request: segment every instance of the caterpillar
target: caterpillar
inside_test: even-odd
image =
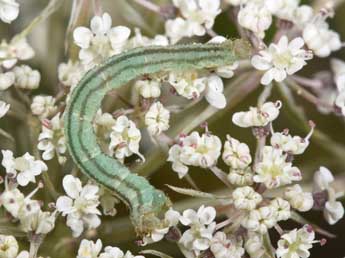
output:
[[[80,170],[99,184],[110,190],[114,195],[126,204],[130,211],[130,218],[138,235],[142,236],[151,232],[160,225],[162,216],[171,205],[169,198],[161,191],[156,189],[144,178],[133,173],[125,166],[113,158],[102,152],[95,135],[92,123],[96,113],[100,107],[102,100],[108,91],[116,89],[141,76],[159,72],[180,71],[208,68],[212,68],[229,65],[240,59],[248,57],[250,51],[247,43],[241,40],[232,41],[228,40],[219,44],[191,44],[168,46],[156,46],[136,48],[111,57],[85,74],[71,94],[64,117],[64,129],[68,150],[73,160]]]

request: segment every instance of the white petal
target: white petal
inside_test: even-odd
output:
[[[73,200],[70,198],[66,196],[62,196],[58,198],[56,203],[56,207],[58,211],[64,213],[62,214],[70,213],[72,210]]]
[[[87,28],[85,27],[78,27],[74,30],[73,35],[73,37],[76,44],[77,45],[81,48],[88,48],[90,45],[91,40],[93,36],[92,32]]]
[[[78,197],[82,189],[82,187],[81,183],[79,179],[74,177],[71,175],[66,175],[63,180],[63,187],[68,196],[74,199]]]

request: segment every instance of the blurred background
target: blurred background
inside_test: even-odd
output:
[[[71,34],[67,32],[73,1],[66,0],[61,8],[33,30],[28,39],[37,54],[29,63],[33,68],[40,70],[42,77],[39,89],[32,92],[33,95],[42,94],[55,95],[58,89],[57,68],[59,63],[68,61],[68,56],[75,56],[78,50],[73,47],[65,51],[66,38],[71,43]],[[313,139],[311,144],[306,153],[296,160],[296,165],[300,167],[303,172],[306,187],[311,187],[310,183],[313,173],[322,165],[328,167],[337,177],[337,187],[345,190],[345,123],[343,119],[334,115],[324,115],[319,113],[314,106],[296,96],[297,105],[303,107],[307,119],[312,120],[316,123],[318,129],[327,135],[332,140],[326,139],[322,141]],[[133,29],[139,27],[146,36],[152,36],[164,32],[164,20],[130,0],[101,0],[102,8],[112,16],[113,26],[124,25]],[[188,187],[189,183],[178,179],[177,174],[172,171],[170,163],[159,162],[166,157],[163,151],[156,150],[151,146],[144,146],[144,152],[149,164],[136,169],[138,173],[150,176],[152,183],[167,192],[177,207],[182,209],[196,207],[206,202],[202,200],[190,199],[175,193],[168,189],[165,184],[175,185],[181,187]],[[210,130],[224,141],[226,133],[246,143],[255,151],[255,140],[250,130],[244,130],[234,126],[231,122],[232,114],[237,111],[248,109],[248,106],[255,106],[261,87],[241,100],[235,96],[230,99],[234,104],[227,109],[211,116],[208,120]],[[101,238],[104,245],[118,246],[124,249],[136,251],[135,235],[127,217],[127,210],[120,203],[118,207],[119,214],[115,217],[103,217],[101,227],[96,231],[87,232],[86,237],[93,239]],[[70,230],[66,227],[64,218],[60,217],[54,231],[48,235],[40,250],[40,255],[45,256],[70,258],[75,257],[80,239],[75,240],[71,238]],[[326,224],[321,212],[308,212],[307,219],[338,236],[334,239],[329,239],[328,243],[322,247],[316,245],[312,250],[312,258],[322,258],[326,257],[341,258],[345,256],[345,218],[333,227]],[[47,4],[48,0],[17,0],[20,4],[20,16],[10,25],[0,22],[0,40],[9,40],[29,24],[44,8]],[[18,156],[31,149],[27,139],[27,128],[31,126],[27,123],[12,119],[5,121],[1,119],[0,127],[11,133],[16,138],[15,146],[5,140],[0,143],[0,149],[8,148],[15,149]],[[288,128],[293,135],[306,135],[305,127],[290,108],[283,105],[282,113],[275,125],[275,130],[279,131]],[[190,174],[202,191],[221,191],[223,187],[222,183],[209,171],[192,168]],[[173,119],[175,131],[188,125],[192,119],[206,108],[206,103],[202,102],[192,109]],[[218,33],[229,38],[233,38],[237,36],[235,28],[229,19],[228,15],[224,13],[217,18],[214,30]],[[63,176],[70,171],[68,167],[61,169],[56,160],[48,161],[49,172],[57,190],[62,193],[61,181]],[[345,4],[341,4],[336,11],[335,18],[330,21],[332,28],[341,34],[345,42]],[[306,77],[318,71],[329,70],[329,59],[322,59],[314,58],[303,72]],[[148,248],[164,251],[174,257],[182,257],[178,252],[174,244],[163,241]],[[93,14],[91,3],[89,9],[84,9],[84,15],[78,21],[77,25],[89,26],[89,21]],[[41,199],[47,203],[52,201],[49,196],[41,192],[35,197]],[[332,54],[333,56],[345,60],[345,49]],[[282,98],[278,90],[274,88],[271,100],[277,100]],[[297,224],[285,222],[284,229],[295,228]],[[236,79],[226,81],[226,87],[231,87]],[[29,248],[23,237],[22,248]],[[343,148],[333,149],[334,142]],[[154,1],[158,3],[168,3],[168,1]],[[313,1],[302,1],[307,4]],[[278,237],[273,234],[273,238]]]

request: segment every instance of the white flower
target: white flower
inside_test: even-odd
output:
[[[58,69],[58,76],[59,80],[63,85],[68,86],[74,88],[80,80],[83,75],[85,72],[79,61],[74,62],[70,59],[67,63],[63,63],[59,64]]]
[[[303,33],[303,37],[309,49],[313,50],[314,54],[320,57],[328,57],[331,53],[331,52],[339,50],[342,46],[340,35],[336,32],[329,29],[329,26],[325,19],[322,15],[317,15],[313,20],[306,25],[304,27]]]
[[[263,127],[267,125],[278,117],[280,108],[281,108],[281,103],[282,102],[278,101],[276,103],[270,102],[265,103],[260,107],[250,107],[250,110],[246,112],[239,112],[234,114],[232,118],[232,122],[238,126],[246,128],[249,127]]]
[[[290,206],[289,202],[286,201],[279,197],[278,197],[274,199],[273,199],[270,204],[272,209],[274,210],[277,222],[278,221],[287,220],[291,217]]]
[[[37,89],[39,85],[41,77],[40,73],[36,70],[32,70],[32,68],[26,65],[22,65],[20,66],[16,66],[13,70],[14,73],[16,78],[15,81],[15,86],[20,87],[18,88],[30,90]]]
[[[5,103],[7,102],[1,101],[0,102],[0,118],[4,117],[7,112],[8,112],[10,108],[10,104]]]
[[[290,187],[287,187],[284,194],[284,198],[289,201],[289,202],[293,208],[301,212],[305,212],[311,210],[314,204],[314,202],[312,194],[308,192],[304,192],[300,185],[297,184]]]
[[[0,73],[0,90],[5,90],[7,89],[14,84],[15,80],[15,74],[12,72],[7,72],[5,73]]]
[[[211,241],[210,248],[211,251],[215,257],[216,258],[229,258],[227,257],[236,258],[241,258],[244,254],[244,250],[242,247],[242,241],[237,241],[234,239],[228,239],[225,233],[221,231],[218,231],[213,237]]]
[[[98,256],[102,248],[102,243],[100,239],[97,240],[96,243],[93,243],[95,242],[84,239],[83,239],[80,244],[78,251],[78,253],[77,258],[96,258],[100,257]]]
[[[302,178],[300,170],[296,167],[293,167],[291,163],[286,161],[287,157],[287,154],[284,154],[281,149],[276,149],[270,146],[266,146],[263,148],[262,161],[258,163],[255,169],[256,174],[254,177],[254,182],[263,183],[268,189],[275,188],[288,184],[294,181],[300,181]]]
[[[112,55],[120,53],[124,48],[129,37],[130,31],[127,27],[119,26],[111,28],[112,20],[108,13],[105,13],[101,16],[96,16],[92,18],[90,25],[91,29],[84,27],[78,27],[74,30],[73,35],[75,44],[81,48],[79,54],[79,58],[84,65],[88,66],[92,66],[100,62],[106,58]]]
[[[201,36],[205,34],[207,29],[212,28],[215,19],[217,15],[221,12],[220,7],[220,0],[173,0],[173,4],[179,9],[181,14],[183,18],[178,17],[174,20],[168,20],[165,25],[166,33],[171,40],[173,44],[179,40],[184,37],[190,37],[194,35]]]
[[[157,242],[163,239],[164,236],[168,233],[170,228],[177,225],[181,216],[180,213],[170,208],[165,214],[164,220],[162,221],[162,225],[158,226],[147,236],[145,236],[143,240],[145,245],[149,243]]]
[[[244,186],[246,187],[239,187],[235,189],[232,193],[233,202],[235,207],[238,209],[247,210],[251,210],[255,209],[258,204],[263,200],[262,196],[259,193],[255,192],[253,188],[248,186]]]
[[[3,159],[2,164],[5,168],[7,174],[11,174],[11,176],[17,176],[17,180],[18,184],[22,186],[26,186],[30,182],[36,183],[35,177],[39,175],[44,171],[47,171],[48,168],[45,163],[40,160],[35,160],[33,156],[28,153],[26,153],[22,156],[14,159],[12,151],[8,150],[2,150]]]
[[[308,60],[312,58],[312,54],[303,49],[304,44],[304,40],[300,37],[296,38],[289,42],[287,36],[282,36],[277,44],[271,43],[268,49],[260,51],[258,55],[254,55],[251,61],[252,65],[257,69],[262,71],[266,71],[261,79],[261,83],[264,85],[268,85],[274,80],[280,82],[286,79],[287,75],[291,75],[302,69],[302,67],[307,64],[305,60]]]
[[[162,132],[168,130],[169,126],[170,113],[160,102],[156,102],[151,105],[151,106],[148,111],[145,115],[145,123],[150,134],[153,135],[158,135]]]
[[[171,72],[168,78],[168,82],[171,84],[178,94],[188,99],[195,99],[199,98],[202,92],[206,89],[207,79],[206,77],[198,78],[198,74],[195,72]]]
[[[341,202],[336,200],[345,194],[342,192],[337,193],[334,188],[330,185],[334,180],[332,173],[325,167],[321,167],[314,175],[314,191],[315,193],[326,191],[327,195],[327,200],[324,205],[325,205],[323,212],[324,212],[324,216],[328,223],[332,225],[338,222],[342,218],[344,217],[344,208]]]
[[[25,232],[32,232],[36,234],[47,234],[53,230],[55,226],[56,214],[56,212],[51,213],[49,212],[44,212],[39,209],[37,212],[25,217],[21,219],[21,229]]]
[[[271,26],[272,22],[272,15],[271,13],[265,4],[264,1],[254,1],[252,2],[248,2],[246,5],[242,6],[238,14],[238,23],[245,28],[246,28],[252,31],[260,38],[264,38],[265,36],[265,31]]]
[[[110,137],[111,141],[109,147],[110,155],[115,155],[115,157],[121,161],[123,161],[125,157],[128,157],[134,154],[138,155],[143,161],[145,160],[144,156],[139,152],[139,144],[141,139],[141,135],[140,131],[136,126],[134,122],[130,120],[125,116],[121,116],[116,119],[115,125],[112,127],[112,131]]]
[[[306,25],[307,23],[311,21],[314,15],[314,8],[308,5],[300,5],[295,11],[293,17],[294,15],[292,22],[293,22],[299,27],[297,28],[303,29]]]
[[[9,69],[13,67],[17,62],[19,60],[27,60],[33,57],[34,55],[34,51],[28,43],[25,37],[14,41],[9,44],[5,41],[0,42],[0,59],[4,59],[0,63],[4,68]]]
[[[227,178],[231,184],[238,186],[243,186],[252,185],[253,183],[253,175],[254,175],[251,169],[249,167],[245,169],[230,169],[230,171]]]
[[[37,148],[42,151],[43,151],[42,156],[43,160],[51,160],[56,154],[60,163],[62,163],[65,161],[65,157],[63,155],[66,151],[66,147],[64,135],[63,124],[63,120],[60,116],[60,113],[58,113],[50,120],[45,119],[42,123],[42,131],[40,134],[38,139],[39,141]]]
[[[161,88],[160,82],[156,80],[137,80],[135,83],[135,87],[138,91],[140,95],[144,98],[157,98],[161,95],[161,91],[160,86]]]
[[[289,134],[284,132],[282,133],[277,132],[273,133],[270,141],[272,146],[276,148],[278,148],[282,150],[286,153],[294,155],[299,155],[304,153],[310,142],[309,140],[313,132],[313,126],[312,129],[310,133],[304,138],[302,138],[298,136],[292,136]]]
[[[3,22],[8,23],[10,23],[18,17],[19,11],[19,4],[14,0],[1,0],[0,3],[0,18]]]
[[[268,7],[272,13],[273,14],[281,19],[286,20],[288,20],[294,22],[295,14],[296,11],[299,5],[300,0],[266,0],[266,3]]]
[[[51,96],[44,96],[40,95],[34,97],[31,106],[31,110],[33,114],[38,116],[41,118],[46,118],[55,112],[56,112],[57,108],[55,105],[55,98]]]
[[[250,150],[247,144],[239,142],[238,140],[227,135],[227,140],[224,145],[224,149],[222,157],[224,162],[233,169],[237,170],[237,169],[241,170],[247,168],[252,161]]]
[[[213,233],[215,230],[216,224],[214,220],[216,216],[216,212],[213,207],[209,207],[201,206],[196,213],[193,209],[189,209],[185,210],[180,218],[180,222],[184,225],[191,228],[184,232],[179,242],[186,248],[194,251],[198,255],[202,251],[207,250],[210,246],[210,242],[212,238]]]
[[[84,229],[84,227],[91,228],[96,228],[100,225],[101,221],[98,216],[101,214],[97,207],[100,203],[98,194],[99,190],[98,186],[89,184],[83,187],[79,179],[74,177],[71,175],[66,175],[63,180],[63,187],[68,196],[62,196],[57,199],[56,206],[58,211],[62,213],[63,217],[67,215],[67,225],[72,229],[74,238],[80,236]]]
[[[13,236],[9,235],[0,235],[0,257],[3,258],[16,258],[17,256],[19,247],[17,241]]]
[[[299,230],[295,229],[281,236],[281,240],[278,241],[278,247],[276,251],[277,258],[306,258],[310,256],[309,250],[312,246],[315,237],[315,233],[309,225],[305,225],[304,227]]]
[[[193,32],[191,31],[190,24],[184,19],[180,17],[175,18],[177,19],[172,20],[170,19],[166,21],[165,26],[165,30],[167,35],[170,39],[172,44],[174,44],[184,37],[189,37],[193,36]]]
[[[254,210],[251,210],[249,214],[247,216],[242,222],[242,226],[251,231],[255,231],[260,233],[261,234],[265,234],[269,228],[271,228],[277,223],[275,214],[275,210],[270,206],[263,206],[258,209]]]
[[[263,257],[266,252],[266,251],[263,244],[263,239],[262,235],[255,232],[250,232],[249,230],[248,234],[248,238],[245,243],[245,249],[250,256],[252,258],[259,258]]]
[[[178,173],[181,179],[188,171],[188,166],[194,166],[198,167],[207,168],[215,165],[221,153],[221,143],[220,139],[216,136],[205,133],[201,137],[198,132],[194,132],[186,137],[182,137],[180,140],[181,142],[172,146],[169,151],[168,161],[173,162],[172,166],[174,171]]]
[[[216,108],[221,109],[225,108],[227,104],[226,99],[223,93],[224,87],[222,79],[219,76],[215,75],[211,75],[207,78],[206,83],[207,86],[206,89],[205,97],[209,104],[215,107]]]

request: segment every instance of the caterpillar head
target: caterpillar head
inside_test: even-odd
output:
[[[135,228],[137,235],[141,237],[146,236],[152,233],[156,229],[164,227],[164,217],[165,213],[171,206],[171,202],[168,197],[165,196],[163,192],[157,190],[157,194],[153,200],[152,204],[144,205],[139,209],[139,213],[135,215],[132,213],[132,218]]]

